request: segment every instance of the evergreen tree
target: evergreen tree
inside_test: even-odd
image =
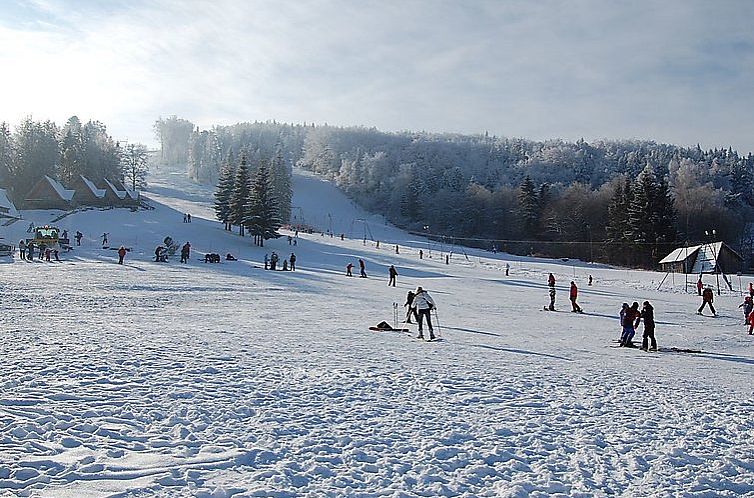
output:
[[[60,164],[59,175],[64,184],[68,184],[77,176],[85,173],[85,161],[83,147],[82,127],[80,121],[77,116],[72,116],[67,122],[62,131],[62,139],[60,145]]]
[[[249,199],[250,183],[249,171],[245,154],[241,157],[241,162],[237,170],[235,176],[233,190],[230,199],[230,214],[229,219],[230,223],[239,226],[239,234],[244,237],[244,224],[247,217],[246,208]]]
[[[13,154],[13,145],[10,130],[6,122],[2,122],[0,125],[0,187],[6,188],[10,185],[11,177]]]
[[[272,196],[277,200],[277,217],[281,222],[286,223],[290,222],[292,198],[293,193],[291,181],[291,172],[285,162],[283,157],[282,148],[278,146],[270,171],[270,181]]]
[[[535,186],[528,174],[524,179],[520,186],[518,195],[520,219],[521,224],[525,237],[536,237],[539,223],[539,200],[535,190]]]
[[[281,236],[277,232],[281,225],[278,215],[278,209],[277,200],[274,195],[268,168],[263,160],[261,161],[256,171],[249,195],[245,210],[246,214],[244,224],[253,236],[256,244],[260,246],[264,246],[264,240]]]
[[[232,227],[230,222],[231,214],[231,199],[234,189],[235,182],[234,179],[234,173],[230,159],[223,165],[214,197],[215,196],[214,210],[219,221],[223,222],[225,230],[231,231]]]

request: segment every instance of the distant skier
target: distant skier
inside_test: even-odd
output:
[[[27,246],[27,261],[32,261],[33,263],[34,257],[34,251],[35,247],[33,242],[29,242]]]
[[[574,281],[571,281],[570,286],[569,298],[572,304],[572,312],[582,313],[582,310],[576,301],[578,296],[578,289]]]
[[[39,253],[38,258],[41,262],[43,260],[46,249],[46,245],[44,244],[40,244],[38,247],[38,251]]]
[[[27,259],[26,258],[26,244],[25,240],[21,239],[19,242],[19,248],[20,258],[23,260]]]
[[[187,213],[187,217],[188,223],[191,223],[192,221],[192,217],[190,213]]]
[[[275,271],[277,267],[277,264],[279,260],[279,257],[276,252],[272,251],[270,258],[270,270],[271,270]]]
[[[426,319],[429,332],[429,340],[435,340],[431,318],[431,310],[436,308],[434,301],[428,293],[421,287],[417,287],[413,302],[413,304],[418,314],[418,339],[424,339],[423,332],[423,325],[424,319]]]
[[[295,271],[296,267],[296,255],[293,253],[292,252],[289,258],[290,263],[290,267],[291,271]]]
[[[388,286],[392,286],[395,287],[396,285],[396,278],[398,274],[397,270],[395,269],[394,265],[391,265],[388,270],[389,274],[389,281]]]
[[[635,329],[638,324],[638,320],[640,316],[639,306],[638,302],[634,302],[631,307],[621,312],[623,332],[621,337],[620,346],[625,347],[635,347],[632,341],[635,334]]]
[[[108,233],[103,233],[101,237],[102,239],[102,246],[103,248],[107,248],[109,244],[108,239]]]
[[[423,259],[423,250],[420,249],[419,252],[419,258],[422,259]]]
[[[183,224],[188,223],[187,218],[187,213],[184,213],[183,216]]]
[[[269,269],[269,255],[266,253],[264,257],[264,269],[267,270]]]
[[[509,276],[510,266],[510,264],[508,263],[506,263],[505,268],[505,276]]]
[[[411,316],[413,315],[417,323],[419,322],[419,318],[415,307],[413,303],[414,301],[415,293],[410,289],[407,294],[406,302],[403,307],[407,307],[406,320],[403,322],[408,323],[413,323],[411,320]]]
[[[754,302],[751,296],[746,296],[743,303],[739,305],[739,308],[743,308],[743,313],[747,324],[748,322],[748,318],[754,308]]]
[[[591,273],[588,277],[588,286],[592,286],[593,280]]]
[[[713,316],[716,316],[716,312],[713,305],[714,295],[713,291],[711,286],[709,286],[703,290],[702,295],[703,300],[701,305],[696,314],[703,315],[703,308],[708,304]]]
[[[555,311],[555,300],[556,294],[555,283],[556,283],[554,275],[551,273],[549,273],[548,280],[550,303],[547,309],[550,311]]]
[[[352,269],[354,265],[352,263],[348,263],[346,266],[346,276],[350,277],[353,276],[352,273]]]
[[[237,257],[236,259],[231,253],[227,253],[225,259],[228,261],[237,261]]]
[[[119,259],[118,264],[123,265],[125,256],[127,251],[126,251],[125,247],[121,245],[119,249],[118,250],[118,255]]]
[[[284,258],[283,263],[282,271],[289,271],[288,264],[288,260]]]
[[[292,238],[289,234],[287,237],[288,244],[291,245],[292,245]]]
[[[44,252],[45,256],[45,260],[46,262],[50,262],[51,260],[52,251],[50,248],[46,248]]]
[[[365,269],[365,263],[362,258],[357,261],[359,262],[360,272],[360,277],[363,278],[367,278],[367,275]]]
[[[155,262],[161,262],[165,261],[165,260],[162,253],[163,253],[163,246],[159,245],[158,245],[155,250],[154,255],[155,253]]]
[[[654,310],[652,306],[648,301],[644,301],[642,309],[640,313],[640,319],[643,320],[644,326],[641,349],[645,351],[657,351],[657,344],[654,333],[655,329],[654,314]]]
[[[698,293],[698,296],[702,296],[702,292],[704,287],[702,279],[702,275],[700,275],[696,284],[697,289]]]
[[[79,246],[81,245],[81,240],[83,236],[83,234],[79,231],[77,231],[75,235],[76,245]]]

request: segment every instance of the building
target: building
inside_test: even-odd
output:
[[[129,205],[130,199],[127,193],[124,189],[118,187],[112,182],[106,179],[104,180],[105,188],[107,191],[106,196],[109,201],[109,205],[117,207],[121,207]]]
[[[722,241],[706,244],[677,248],[659,262],[661,271],[693,274],[714,273],[733,274],[742,270],[744,261],[742,257]]]
[[[38,181],[24,199],[23,204],[23,209],[54,209],[67,210],[72,208],[75,204],[74,198],[76,192],[65,188],[56,180],[46,175]]]
[[[76,192],[75,196],[76,206],[87,206],[104,207],[109,205],[106,198],[107,189],[100,189],[91,181],[82,175],[79,175],[70,182],[69,187]]]
[[[10,200],[7,193],[4,189],[0,189],[0,220],[7,219],[19,219],[20,216],[14,204]]]

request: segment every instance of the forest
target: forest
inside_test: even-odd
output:
[[[105,125],[97,121],[81,122],[78,117],[72,115],[62,127],[51,121],[36,121],[27,117],[12,131],[7,123],[0,122],[0,187],[7,190],[12,201],[20,203],[36,183],[46,175],[56,179],[67,185],[78,175],[82,175],[98,184],[105,179],[117,181],[135,190],[145,186],[148,169],[148,152],[145,145],[136,143],[121,144],[109,135]]]
[[[705,150],[637,140],[566,141],[560,140],[538,141],[482,135],[439,134],[420,132],[385,133],[372,128],[266,122],[251,122],[200,130],[188,121],[174,117],[158,120],[154,128],[162,146],[164,163],[187,164],[187,174],[197,182],[216,184],[224,163],[237,164],[240,151],[254,163],[281,155],[287,168],[299,167],[330,178],[357,203],[408,230],[473,246],[516,253],[581,259],[650,268],[676,245],[704,242],[711,230],[749,261],[752,245],[751,226],[754,203],[754,158],[751,153],[744,156],[730,148]]]

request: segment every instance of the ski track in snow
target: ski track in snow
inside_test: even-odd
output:
[[[419,261],[416,252],[427,244],[361,212],[326,183],[300,173],[294,202],[315,225],[337,211],[335,233],[346,232],[347,240],[304,234],[294,249],[282,237],[261,249],[211,223],[207,189],[160,171],[152,187],[153,211],[89,211],[68,216],[61,223],[71,231],[85,227],[86,243],[56,264],[14,262],[0,265],[3,316],[0,338],[0,496],[69,497],[191,496],[208,498],[266,496],[285,497],[354,496],[362,497],[505,496],[754,496],[754,457],[751,384],[754,356],[733,294],[715,299],[721,315],[714,319],[692,315],[699,300],[676,287],[656,291],[661,274],[467,251],[468,259],[455,247],[451,266],[436,256],[444,248],[433,244],[434,258]],[[425,343],[399,332],[368,332],[366,326],[392,319],[392,302],[403,304],[406,291],[420,284],[429,289],[438,303],[443,342]],[[655,303],[660,346],[702,349],[704,354],[650,353],[607,347],[618,334],[616,316],[621,302],[646,299]],[[191,240],[195,250],[237,253],[243,261],[208,266],[200,262],[157,264],[150,261],[151,251],[164,235]],[[574,278],[581,284],[580,302],[587,315],[539,312],[548,299],[544,281],[549,270],[558,277],[558,306],[566,309],[567,283]],[[298,253],[300,271],[272,273],[256,268],[267,250]],[[114,264],[115,253],[98,247],[95,238],[107,230],[112,243],[132,246],[124,267]],[[365,257],[370,279],[342,277],[345,261]],[[356,219],[367,219],[383,247],[363,243]],[[394,262],[399,270],[398,288],[386,287],[386,268]],[[7,238],[19,239],[27,223],[13,224]],[[40,222],[51,219],[48,212],[28,212]],[[180,223],[181,212],[192,212],[193,224]],[[513,265],[511,277],[504,277],[505,257]],[[588,273],[596,277],[593,289],[583,284]],[[171,177],[181,185],[175,189],[164,180]],[[398,256],[390,242],[402,245]]]

